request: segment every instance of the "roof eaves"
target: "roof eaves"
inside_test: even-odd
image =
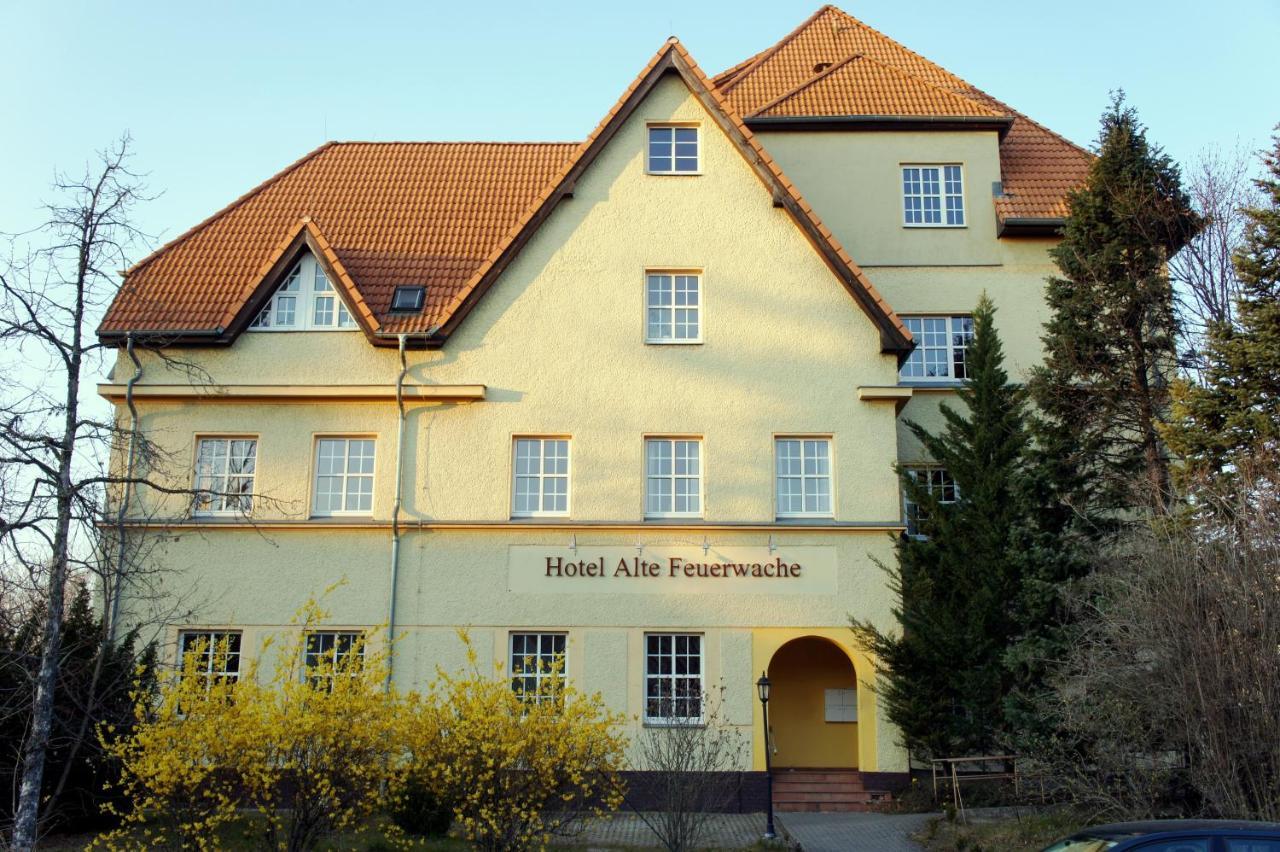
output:
[[[746,119],[747,126],[780,130],[806,131],[839,130],[987,130],[997,132],[1002,139],[1008,132],[1014,121],[1013,117],[960,115],[950,116],[875,115],[803,116],[769,116],[754,114]]]

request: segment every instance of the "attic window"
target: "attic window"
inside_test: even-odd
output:
[[[282,331],[309,330],[342,330],[355,329],[357,325],[347,306],[328,279],[323,268],[310,253],[304,253],[251,323],[250,328],[254,330]]]
[[[395,287],[391,307],[392,312],[420,312],[424,306],[425,298],[425,287],[420,285],[404,285]]]
[[[818,62],[813,67],[813,73],[819,73],[825,71],[832,66],[832,62]]]

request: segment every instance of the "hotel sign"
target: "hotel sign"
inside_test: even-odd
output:
[[[510,546],[508,554],[508,587],[511,592],[534,593],[672,594],[693,593],[785,595],[828,595],[836,593],[836,548],[828,546],[798,546],[790,547],[746,546],[704,547],[683,545],[607,546],[580,545],[576,549],[560,546]]]

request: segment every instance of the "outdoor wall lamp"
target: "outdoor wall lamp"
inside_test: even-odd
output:
[[[771,840],[776,839],[773,808],[773,790],[771,768],[771,755],[770,732],[768,720],[768,704],[771,685],[766,673],[762,672],[761,676],[756,683],[759,699],[762,705],[766,770],[767,793],[768,797],[767,812],[767,821],[764,839]]]

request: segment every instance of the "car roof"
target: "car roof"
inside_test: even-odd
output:
[[[1087,828],[1072,836],[1079,838],[1117,839],[1156,833],[1210,830],[1230,830],[1253,831],[1263,830],[1280,831],[1280,823],[1272,823],[1242,820],[1155,820],[1108,824]]]

